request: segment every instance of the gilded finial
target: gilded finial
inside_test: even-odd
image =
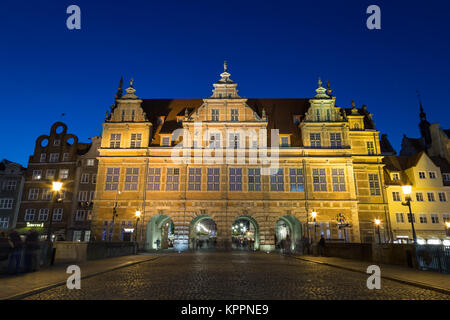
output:
[[[133,86],[134,79],[132,77],[130,80],[130,87],[134,87]]]
[[[331,81],[327,80],[327,95],[331,96],[332,91],[330,86],[330,82]]]
[[[320,77],[319,76],[318,83],[319,88],[322,88],[322,81]]]
[[[355,102],[356,101],[352,100],[352,107],[355,108]]]
[[[224,61],[224,72],[227,72],[227,61]]]

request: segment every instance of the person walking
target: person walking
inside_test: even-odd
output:
[[[285,254],[286,254],[290,255],[291,251],[291,239],[289,235],[286,236],[288,237],[286,237],[284,245],[285,245]]]
[[[155,241],[157,246],[157,250],[161,249],[160,248],[160,243],[161,243],[160,239],[158,239]]]
[[[319,252],[320,256],[323,256],[324,254],[325,242],[325,240],[322,234],[321,237],[319,241]]]
[[[22,254],[23,248],[23,242],[18,233],[14,230],[10,233],[9,238],[13,246],[8,265],[8,273],[13,275],[17,275],[20,271]]]

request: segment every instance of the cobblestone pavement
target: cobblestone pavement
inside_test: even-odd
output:
[[[63,286],[28,297],[27,299],[160,299],[168,300],[175,299],[207,300],[212,299],[222,300],[255,299],[380,299],[449,299],[448,295],[395,282],[381,279],[381,290],[369,290],[366,285],[367,275],[303,261],[276,254],[237,252],[199,252],[195,253],[169,254],[154,261],[139,264],[81,280],[81,290],[70,290]]]

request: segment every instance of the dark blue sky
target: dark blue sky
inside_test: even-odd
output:
[[[410,1],[330,1],[247,1],[151,0],[103,1],[16,1],[4,0],[0,5],[0,83],[1,107],[0,156],[26,165],[37,137],[48,132],[52,123],[61,120],[67,123],[70,131],[86,142],[90,136],[100,135],[105,112],[111,104],[121,75],[127,80],[134,76],[138,96],[144,98],[202,98],[211,95],[212,83],[218,80],[225,58],[229,63],[229,70],[239,87],[241,96],[252,98],[313,97],[319,76],[330,81],[339,106],[349,107],[353,98],[359,106],[367,104],[380,131],[387,134],[398,152],[403,133],[414,137],[418,136],[418,104],[415,90],[420,89],[429,122],[441,122],[442,127],[449,128],[448,101],[450,66],[450,2],[446,0]],[[382,30],[372,31],[366,28],[366,8],[372,4],[380,5],[382,14]],[[66,25],[66,8],[72,4],[80,5],[82,16],[81,30],[67,30]]]

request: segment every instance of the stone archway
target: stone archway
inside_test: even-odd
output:
[[[260,237],[259,234],[259,228],[258,224],[255,219],[247,215],[237,216],[231,227],[231,235],[232,249],[240,249],[259,250]],[[242,243],[242,239],[245,239],[244,248]]]
[[[212,217],[208,215],[199,215],[192,219],[189,228],[189,240],[188,247],[195,250],[200,249],[212,249],[216,248],[217,244],[217,232],[218,228],[216,223]]]
[[[277,220],[275,224],[275,248],[280,248],[281,241],[289,237],[291,242],[291,248],[290,246],[291,252],[295,250],[296,246],[303,237],[303,229],[301,224],[299,220],[295,217],[291,215],[286,215]]]
[[[146,248],[147,250],[168,249],[173,248],[174,234],[174,224],[172,220],[169,216],[162,214],[157,214],[151,218],[147,226],[147,235]]]

